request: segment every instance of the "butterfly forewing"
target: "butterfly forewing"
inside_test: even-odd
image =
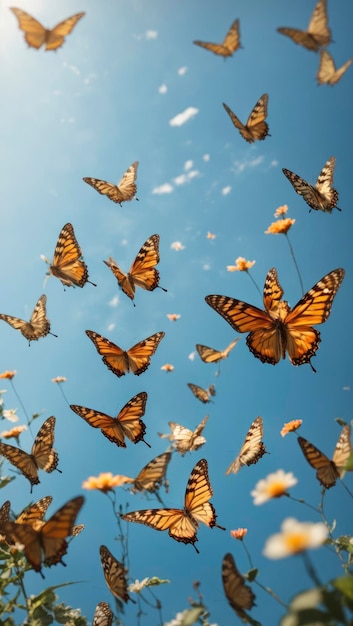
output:
[[[32,504],[25,508],[15,521],[18,524],[27,524],[36,530],[39,530],[45,522],[43,520],[45,514],[53,499],[52,496],[47,496],[42,498],[38,501]]]
[[[106,196],[111,200],[121,206],[123,202],[132,200],[135,196],[137,192],[136,182],[138,163],[136,160],[128,169],[124,174],[118,184],[119,185],[115,185],[106,181],[90,177],[84,177],[83,180],[101,194]]]
[[[341,433],[336,445],[333,456],[333,461],[339,472],[341,478],[345,472],[344,468],[352,452],[351,435],[351,430],[350,426],[346,424],[342,429]]]
[[[333,460],[332,461],[314,445],[310,442],[302,437],[298,436],[298,442],[307,461],[316,471],[316,476],[322,486],[328,489],[335,485],[337,478],[339,478],[340,474]]]
[[[244,611],[244,609],[250,610],[255,604],[255,596],[250,586],[245,585],[243,576],[241,575],[236,566],[232,555],[228,552],[223,559],[222,566],[222,578],[224,591],[230,605],[241,619],[248,622],[248,619]]]
[[[77,286],[82,288],[88,282],[88,270],[86,265],[82,259],[82,252],[75,236],[74,230],[71,224],[67,222],[61,230],[55,249],[53,261],[49,268],[49,273],[58,278],[64,286]]]
[[[118,561],[112,554],[105,545],[100,545],[100,555],[103,572],[106,583],[109,589],[114,596],[126,602],[130,600],[134,602],[128,593],[126,575],[127,572],[123,564]]]
[[[262,441],[263,435],[263,420],[261,417],[257,417],[253,422],[250,427],[247,434],[238,456],[236,458],[231,464],[225,472],[227,475],[231,473],[237,473],[243,465],[249,466],[258,462],[262,456],[266,453],[266,449]]]
[[[29,322],[26,321],[19,318],[4,314],[0,314],[0,319],[6,322],[11,326],[22,333],[22,334],[29,342],[46,336],[50,331],[50,323],[46,316],[46,295],[42,295],[37,302],[32,314]]]
[[[76,14],[59,23],[52,29],[47,29],[38,21],[21,9],[14,7],[10,7],[11,10],[17,18],[20,29],[24,32],[25,40],[29,46],[38,49],[45,43],[45,50],[55,50],[62,46],[67,35],[70,34],[76,24],[85,14],[84,12]]]
[[[193,42],[194,44],[204,48],[212,52],[217,55],[225,57],[232,56],[233,54],[240,46],[239,20],[238,19],[233,22],[226,36],[221,44],[214,43],[201,41],[197,40]]]
[[[97,604],[94,615],[93,619],[92,626],[112,626],[113,620],[113,614],[108,604],[102,601]]]
[[[239,131],[242,136],[248,143],[252,143],[256,140],[264,140],[269,133],[269,129],[268,125],[265,121],[267,115],[268,95],[264,93],[259,99],[251,112],[245,126],[225,103],[223,103],[224,110],[225,109],[234,125]]]

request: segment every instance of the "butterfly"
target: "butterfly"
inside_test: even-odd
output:
[[[233,55],[233,53],[241,47],[240,40],[239,23],[238,19],[234,21],[221,44],[204,42],[199,40],[193,41],[194,44],[204,48],[212,52],[217,55],[223,56],[225,58]]]
[[[91,186],[102,195],[106,195],[112,201],[121,205],[122,207],[122,202],[131,201],[135,196],[137,192],[136,182],[137,173],[137,169],[139,162],[135,161],[126,171],[117,185],[115,185],[106,181],[90,177],[84,177],[82,180]]]
[[[229,604],[243,621],[248,621],[248,619],[244,609],[251,609],[255,604],[255,596],[250,586],[244,584],[244,578],[237,569],[233,556],[229,552],[223,557],[222,568],[222,578],[224,591]]]
[[[262,456],[266,453],[266,448],[262,441],[263,435],[263,421],[262,417],[257,417],[252,423],[248,431],[240,451],[238,455],[225,472],[227,475],[231,473],[237,473],[241,468],[241,466],[245,465],[249,466],[257,463]]]
[[[206,363],[216,363],[223,359],[227,358],[230,352],[236,345],[239,340],[240,339],[236,338],[222,351],[217,350],[200,344],[196,344],[196,349],[201,359]]]
[[[333,208],[342,211],[337,205],[339,196],[337,191],[332,187],[333,179],[333,174],[336,158],[332,156],[325,164],[320,173],[314,187],[296,174],[284,168],[282,170],[294,188],[297,194],[302,195],[306,203],[311,207],[309,212],[313,209],[331,213]]]
[[[317,74],[317,80],[319,85],[327,84],[332,86],[338,82],[353,62],[353,58],[351,58],[339,68],[336,70],[335,64],[333,58],[327,50],[321,50],[320,55],[320,59],[319,68]]]
[[[206,389],[192,383],[187,383],[188,386],[194,395],[197,399],[204,403],[212,402],[211,397],[216,395],[215,386],[211,385]]]
[[[53,449],[55,422],[56,420],[54,416],[50,416],[43,424],[36,435],[30,454],[19,448],[0,442],[0,452],[9,462],[17,467],[20,471],[31,483],[31,493],[33,485],[41,483],[38,477],[38,469],[42,469],[48,473],[50,473],[56,469],[60,472],[57,468],[58,460],[58,453]]]
[[[315,52],[319,50],[320,47],[329,45],[331,38],[331,32],[328,26],[328,19],[326,5],[326,0],[319,0],[316,5],[309,23],[307,31],[284,27],[277,28],[278,32],[291,38],[295,43]]]
[[[186,452],[197,450],[206,443],[206,439],[202,435],[203,430],[208,420],[209,415],[206,415],[194,431],[191,430],[181,425],[171,421],[168,424],[171,430],[171,434],[165,435],[158,433],[161,438],[166,437],[175,444],[176,449],[183,457]]]
[[[112,626],[113,620],[113,614],[108,604],[102,601],[97,604],[94,615],[93,619],[92,626]]]
[[[166,478],[166,471],[171,458],[171,452],[165,452],[148,462],[139,473],[135,479],[131,491],[134,495],[138,491],[147,491],[155,494],[160,501],[161,500],[157,492],[163,485],[168,492],[168,482]]]
[[[57,336],[50,332],[50,322],[46,316],[46,295],[42,295],[37,302],[30,319],[28,322],[19,318],[4,314],[0,314],[0,319],[6,322],[15,329],[20,331],[25,338],[30,342],[46,336],[47,334],[51,334],[56,337]]]
[[[211,528],[215,526],[223,530],[226,530],[215,522],[217,517],[214,507],[209,501],[213,494],[208,475],[208,464],[205,459],[201,459],[195,466],[192,471],[187,484],[184,503],[184,509],[167,508],[140,510],[120,515],[121,519],[132,522],[141,523],[159,531],[168,530],[169,535],[178,542],[182,542],[186,544],[191,543],[197,552],[199,552],[195,544],[198,539],[196,534],[200,521]]]
[[[125,351],[121,348],[106,338],[90,330],[84,331],[94,344],[104,363],[116,376],[120,377],[131,371],[134,375],[139,375],[148,369],[150,362],[150,358],[155,352],[160,342],[166,334],[162,331],[158,332],[134,345],[129,350]]]
[[[79,496],[69,501],[64,505],[47,521],[38,530],[26,523],[6,522],[1,526],[6,535],[10,537],[12,543],[18,543],[23,545],[23,551],[29,564],[44,578],[41,570],[43,561],[49,567],[63,561],[62,557],[66,554],[68,545],[66,539],[71,534],[76,517],[84,502],[84,496]]]
[[[263,94],[259,99],[252,110],[245,125],[244,125],[228,106],[224,102],[223,105],[224,109],[225,109],[234,125],[239,131],[241,135],[248,143],[252,143],[256,140],[264,140],[267,135],[269,135],[269,128],[265,120],[267,116],[268,94]]]
[[[124,274],[113,259],[109,257],[108,261],[103,261],[112,271],[122,291],[132,300],[134,299],[136,286],[140,287],[151,292],[159,286],[159,272],[154,268],[160,262],[159,249],[159,242],[160,238],[158,234],[154,234],[145,241],[132,264],[128,273]],[[164,291],[167,289],[159,287]]]
[[[101,545],[99,550],[104,577],[107,585],[112,594],[117,598],[121,599],[125,602],[131,601],[134,603],[136,602],[128,595],[126,575],[127,571],[123,564],[118,561],[112,554],[105,545]]]
[[[3,523],[9,521],[10,519],[10,512],[11,504],[9,500],[8,500],[4,502],[0,508],[0,543],[3,542],[7,542],[7,539],[5,535],[1,533]]]
[[[308,362],[315,372],[310,360],[317,351],[321,340],[319,332],[311,326],[324,323],[329,317],[333,300],[342,282],[345,273],[343,269],[336,269],[326,275],[313,286],[298,302],[295,306],[291,309],[286,301],[282,301],[283,291],[278,280],[277,271],[273,268],[268,271],[265,282],[263,298],[265,311],[260,309],[245,302],[221,295],[210,295],[205,298],[206,302],[230,324],[235,331],[242,333],[249,333],[246,340],[247,345],[252,353],[263,362],[274,365],[288,353],[290,362],[297,367]]]
[[[75,236],[74,230],[71,224],[67,222],[62,229],[59,235],[56,246],[53,259],[52,264],[44,257],[43,258],[49,265],[49,274],[58,278],[64,286],[83,287],[88,282],[94,286],[95,284],[88,280],[88,270],[86,265],[82,259],[82,252]]]
[[[94,428],[99,428],[104,436],[119,447],[126,447],[125,438],[126,437],[135,444],[142,440],[149,448],[150,446],[144,439],[146,427],[141,418],[144,414],[148,395],[146,392],[141,392],[128,401],[115,418],[101,412],[92,409],[77,405],[70,405],[70,408],[90,425]]]
[[[335,485],[337,478],[343,476],[344,472],[344,468],[352,451],[352,447],[350,437],[350,425],[344,425],[334,451],[332,461],[311,443],[302,437],[298,437],[298,442],[307,461],[316,471],[316,476],[322,486],[328,489]]]
[[[10,9],[14,14],[18,21],[19,27],[25,34],[25,40],[29,46],[38,49],[43,45],[45,45],[45,50],[56,50],[62,46],[67,35],[71,33],[76,24],[85,14],[83,11],[70,17],[56,25],[53,29],[47,29],[39,22],[26,12],[18,8],[10,7]]]

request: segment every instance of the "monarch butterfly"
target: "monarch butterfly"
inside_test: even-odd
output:
[[[138,491],[147,491],[155,494],[160,501],[161,500],[157,492],[163,485],[168,492],[168,482],[166,478],[166,471],[171,458],[171,452],[165,452],[153,459],[143,467],[135,479],[131,491],[134,495]]]
[[[197,40],[193,42],[194,44],[204,48],[212,52],[217,55],[223,56],[225,58],[233,55],[233,53],[241,47],[240,40],[239,23],[238,19],[234,21],[221,44],[214,43],[210,43]]]
[[[130,399],[124,406],[115,418],[101,412],[81,406],[75,405],[70,405],[71,409],[82,418],[91,426],[95,428],[99,428],[104,436],[119,447],[126,447],[125,436],[135,444],[142,440],[149,448],[150,446],[144,439],[146,427],[141,418],[144,414],[148,395],[146,392],[141,392]]]
[[[113,620],[113,614],[108,604],[102,601],[98,603],[96,607],[93,619],[92,626],[112,626]]]
[[[335,485],[337,478],[343,476],[344,472],[344,468],[352,451],[352,447],[350,439],[350,425],[344,425],[334,451],[332,461],[311,443],[302,437],[298,437],[298,442],[307,461],[316,471],[316,476],[320,483],[327,489]]]
[[[296,174],[284,168],[282,170],[294,188],[297,194],[302,195],[304,200],[310,207],[309,212],[313,209],[331,213],[333,208],[342,211],[337,205],[339,196],[337,191],[332,187],[333,179],[333,174],[336,158],[332,156],[325,164],[320,173],[314,187]]]
[[[237,473],[241,468],[241,466],[245,465],[249,466],[257,463],[262,456],[266,453],[266,448],[262,441],[263,435],[263,421],[262,417],[257,417],[252,423],[248,431],[243,444],[239,453],[235,460],[231,464],[226,471],[226,475],[233,473]]]
[[[25,523],[21,524],[14,522],[5,522],[2,527],[5,534],[11,538],[12,543],[19,543],[23,545],[23,551],[29,564],[44,578],[41,570],[43,561],[49,567],[63,561],[62,557],[66,554],[68,545],[65,539],[71,535],[76,517],[84,502],[84,496],[79,496],[69,501],[64,505],[46,522],[37,530],[30,525]]]
[[[155,352],[160,342],[166,334],[162,331],[158,332],[134,345],[129,350],[125,351],[121,348],[106,338],[90,330],[84,331],[94,344],[104,363],[116,376],[120,377],[131,371],[133,374],[138,375],[146,371],[150,364],[150,358]]]
[[[123,520],[140,523],[159,531],[168,530],[169,535],[178,542],[182,542],[186,544],[191,543],[194,547],[197,553],[200,553],[195,544],[198,539],[196,534],[200,521],[211,528],[215,526],[223,530],[226,529],[216,524],[217,516],[214,507],[209,501],[213,494],[208,475],[208,465],[206,459],[201,459],[195,466],[192,471],[188,481],[185,494],[184,509],[166,508],[142,510],[127,513],[120,516]]]
[[[45,50],[56,50],[62,46],[67,35],[71,33],[76,24],[85,14],[83,11],[70,17],[56,25],[53,29],[47,29],[39,22],[26,12],[18,8],[10,7],[10,9],[14,14],[18,21],[19,27],[25,34],[25,40],[29,46],[38,49],[45,43]]]
[[[209,415],[206,415],[194,431],[191,430],[181,425],[171,421],[168,424],[171,430],[171,434],[165,435],[158,433],[161,438],[166,437],[175,444],[176,449],[183,457],[186,452],[198,450],[203,445],[206,443],[206,439],[202,435],[203,430],[208,420]]]
[[[112,594],[117,598],[121,599],[125,602],[131,601],[134,603],[136,602],[128,595],[126,575],[127,571],[123,564],[118,561],[112,554],[105,545],[101,545],[99,550],[104,577],[107,585]]]
[[[0,319],[6,322],[15,329],[20,331],[25,338],[30,342],[46,336],[47,334],[51,334],[56,337],[57,336],[50,332],[50,322],[46,316],[46,295],[42,295],[37,302],[30,319],[28,322],[19,318],[4,314],[0,314]]]
[[[297,367],[308,362],[315,373],[310,360],[315,354],[319,347],[320,333],[311,326],[324,323],[329,317],[333,300],[342,282],[345,273],[343,269],[335,269],[317,282],[299,301],[292,310],[286,301],[282,301],[283,291],[278,280],[277,272],[273,267],[268,273],[265,281],[263,298],[265,311],[244,302],[226,296],[214,295],[206,296],[205,301],[218,313],[238,332],[244,333],[249,332],[246,341],[247,345],[252,353],[263,362],[274,365],[288,353],[290,362]]]
[[[229,552],[223,557],[222,568],[222,578],[224,591],[229,604],[243,621],[249,621],[243,609],[251,609],[255,604],[255,596],[250,586],[244,584],[244,578],[237,569],[233,556]]]
[[[215,385],[211,385],[206,389],[192,383],[187,383],[188,386],[194,395],[197,399],[204,403],[212,402],[211,397],[216,395]]]
[[[329,45],[331,38],[331,32],[328,26],[328,20],[326,4],[326,0],[319,0],[315,7],[308,26],[308,30],[306,31],[285,27],[277,28],[278,32],[291,38],[295,43],[315,52],[319,50],[320,47]]]
[[[236,345],[239,340],[240,339],[236,338],[222,351],[217,350],[200,344],[196,344],[196,349],[201,359],[206,363],[216,363],[223,359],[227,358],[230,352]]]
[[[327,50],[321,50],[320,55],[320,59],[319,68],[317,74],[317,80],[319,85],[326,84],[332,86],[338,82],[353,62],[353,58],[351,58],[339,68],[336,70],[335,64],[333,58]]]
[[[75,236],[74,230],[71,224],[67,223],[63,227],[59,235],[55,249],[52,265],[44,256],[43,258],[49,265],[49,274],[55,276],[61,281],[64,286],[83,287],[88,282],[94,286],[95,284],[88,280],[88,270],[86,265],[82,259],[82,252]]]
[[[120,181],[115,185],[106,181],[90,177],[84,177],[82,180],[91,186],[102,195],[106,195],[112,201],[122,206],[122,202],[131,201],[135,196],[137,192],[136,182],[137,170],[139,162],[135,161],[127,170],[123,175]]]
[[[38,477],[38,469],[42,469],[48,473],[50,473],[56,469],[60,472],[57,468],[58,460],[58,453],[53,449],[55,424],[56,420],[54,416],[50,416],[43,424],[39,430],[33,444],[30,455],[19,448],[0,442],[0,452],[9,462],[17,467],[20,471],[31,483],[31,493],[33,485],[41,483]]]
[[[223,105],[224,109],[225,109],[234,125],[239,131],[241,135],[248,143],[252,143],[256,140],[264,140],[269,134],[269,128],[265,120],[267,116],[268,94],[263,94],[259,99],[252,110],[245,125],[244,125],[228,106],[224,102]]]
[[[159,286],[159,272],[154,268],[160,262],[159,249],[159,242],[160,238],[158,234],[154,234],[145,241],[132,264],[128,273],[124,274],[113,259],[109,257],[108,261],[103,261],[112,271],[122,291],[132,300],[134,299],[135,291],[136,286],[140,287],[151,292]],[[164,291],[168,290],[160,287]]]

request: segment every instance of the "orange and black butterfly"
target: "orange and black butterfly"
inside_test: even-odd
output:
[[[198,539],[196,534],[200,521],[211,528],[216,527],[226,530],[215,522],[217,517],[214,507],[209,501],[213,494],[213,492],[208,475],[208,465],[206,459],[201,459],[194,467],[189,478],[186,489],[183,509],[167,508],[140,510],[121,515],[121,519],[132,522],[141,523],[159,531],[168,530],[169,535],[178,542],[182,542],[186,544],[191,543],[197,552],[199,552],[195,544]]]
[[[283,291],[278,280],[277,272],[273,267],[268,273],[265,281],[263,299],[265,311],[245,302],[221,295],[210,295],[205,298],[206,302],[230,324],[235,331],[242,333],[249,333],[246,340],[247,345],[252,353],[263,362],[275,365],[281,358],[285,358],[287,352],[291,363],[297,367],[308,362],[315,371],[310,361],[318,349],[321,335],[311,326],[324,323],[329,317],[334,298],[342,282],[345,273],[343,269],[336,269],[326,275],[313,286],[299,301],[295,306],[291,309],[286,301],[282,301]]]
[[[131,371],[133,374],[138,375],[146,371],[150,364],[150,359],[157,349],[158,345],[165,335],[163,331],[157,333],[139,342],[126,351],[121,348],[106,338],[90,330],[84,331],[94,344],[104,363],[116,376],[120,377]]]
[[[84,497],[80,496],[69,501],[64,505],[46,522],[37,529],[27,523],[3,522],[2,529],[8,539],[10,538],[11,543],[18,543],[23,545],[23,551],[29,564],[44,578],[41,570],[43,563],[50,567],[62,561],[62,557],[66,554],[68,545],[66,538],[71,535],[76,517],[84,502]]]
[[[154,268],[160,262],[159,249],[159,242],[160,238],[158,234],[154,234],[145,241],[132,264],[128,273],[124,274],[111,256],[105,263],[110,268],[118,282],[119,286],[126,295],[132,300],[134,299],[136,286],[140,287],[151,292],[159,286],[159,272]],[[159,287],[164,291],[167,289]]]
[[[144,436],[147,428],[141,418],[144,414],[148,395],[146,392],[141,392],[128,401],[115,418],[96,410],[77,405],[70,405],[71,409],[82,418],[91,426],[95,428],[99,428],[104,436],[120,447],[126,447],[125,438],[126,437],[135,444],[142,440],[149,448],[151,446],[145,441]]]
[[[328,18],[327,13],[326,0],[319,0],[316,5],[309,23],[307,31],[304,31],[292,28],[285,27],[277,28],[278,32],[287,36],[293,41],[309,50],[317,52],[321,47],[326,46],[331,42],[331,32],[328,26]]]
[[[157,492],[163,485],[168,492],[168,483],[166,476],[167,468],[171,458],[171,452],[165,452],[153,459],[145,465],[133,481],[133,487],[129,490],[134,494],[138,491],[142,492],[145,491],[155,494],[160,502],[162,502]]]
[[[136,196],[137,190],[136,184],[137,170],[139,162],[135,161],[124,174],[119,182],[115,185],[106,181],[90,177],[84,177],[82,180],[91,186],[102,195],[106,195],[112,201],[121,205],[122,207],[122,202],[131,201]]]
[[[51,29],[47,29],[39,22],[26,12],[18,8],[10,7],[10,9],[14,14],[18,21],[19,28],[24,32],[25,40],[29,46],[38,49],[43,45],[45,45],[45,50],[56,50],[62,46],[67,35],[71,33],[76,24],[86,13],[81,12],[72,16],[61,22]]]
[[[195,397],[203,403],[205,403],[212,402],[211,397],[212,396],[213,398],[216,394],[215,386],[213,384],[211,385],[206,389],[192,383],[187,383],[188,386],[192,392]]]
[[[283,173],[289,180],[297,194],[301,195],[307,204],[311,207],[309,212],[313,209],[331,213],[333,208],[342,211],[337,205],[339,196],[337,190],[332,187],[333,181],[333,174],[336,160],[334,156],[327,160],[327,161],[322,169],[314,186],[310,184],[305,180],[296,174],[287,169],[282,168]]]
[[[339,81],[350,66],[353,62],[353,58],[351,58],[339,68],[336,69],[335,64],[333,58],[327,50],[321,50],[320,55],[320,59],[319,68],[317,74],[317,80],[319,85],[327,84],[331,86],[335,85]]]
[[[225,472],[227,475],[231,473],[237,473],[243,465],[249,466],[258,462],[261,457],[266,453],[266,448],[262,441],[263,435],[263,421],[262,417],[257,417],[250,426],[243,444],[238,455]]]
[[[20,331],[25,338],[30,342],[54,333],[50,333],[50,322],[46,316],[46,295],[42,295],[37,302],[30,319],[29,322],[19,318],[5,314],[0,314],[0,319],[6,322],[15,329]]]
[[[93,619],[92,626],[112,626],[113,620],[113,614],[108,604],[102,601],[97,604],[94,615]]]
[[[227,358],[230,352],[236,345],[240,338],[236,338],[223,350],[217,350],[200,344],[196,344],[196,349],[201,359],[206,363],[217,363],[222,360]]]
[[[310,442],[302,437],[298,437],[298,442],[307,461],[316,471],[316,476],[322,486],[328,489],[335,485],[337,478],[343,477],[344,473],[344,468],[349,458],[352,451],[351,438],[351,430],[349,425],[344,425],[334,451],[332,460],[330,459]]]
[[[71,224],[67,222],[62,229],[59,235],[55,249],[53,260],[51,264],[44,256],[43,258],[49,265],[49,274],[58,278],[64,286],[73,287],[77,286],[82,288],[88,282],[95,286],[95,284],[88,280],[88,269],[82,258],[82,252],[75,236],[74,230]]]
[[[53,448],[54,441],[55,417],[51,415],[43,424],[36,435],[30,454],[19,448],[0,442],[0,453],[12,464],[19,469],[22,474],[31,482],[31,493],[33,485],[41,483],[38,477],[38,469],[41,469],[49,474],[56,469],[60,472],[57,468],[58,460],[58,454]]]
[[[223,106],[234,125],[239,131],[241,135],[248,143],[252,143],[256,140],[264,140],[269,134],[269,128],[265,120],[267,116],[268,94],[263,94],[259,99],[252,110],[245,125],[244,125],[229,107],[223,102]]]
[[[126,577],[127,571],[123,564],[115,558],[105,545],[100,545],[100,556],[105,580],[108,587],[112,594],[117,598],[126,602],[130,601],[135,602],[128,594],[127,583]]]
[[[239,23],[238,19],[234,21],[221,44],[213,43],[206,42],[197,40],[193,42],[194,44],[204,48],[212,52],[217,55],[222,56],[225,58],[233,55],[233,53],[241,47],[240,40]]]
[[[244,611],[244,609],[250,610],[255,604],[255,600],[256,598],[250,586],[245,584],[244,578],[237,569],[233,556],[228,552],[223,558],[222,567],[222,578],[224,591],[227,599],[230,605],[238,615],[242,621],[248,621],[248,617]]]
[[[206,415],[194,431],[191,430],[180,424],[171,421],[167,423],[171,429],[171,433],[166,435],[159,433],[157,434],[162,438],[168,438],[176,448],[177,452],[184,456],[187,451],[197,451],[200,447],[206,443],[206,438],[202,434],[208,420],[209,415]]]

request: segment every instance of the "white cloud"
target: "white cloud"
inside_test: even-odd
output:
[[[211,269],[211,265],[207,263],[205,263],[202,267],[203,270],[209,271]]]
[[[185,75],[188,70],[188,67],[187,66],[183,66],[178,69],[178,75],[182,76]]]
[[[190,181],[194,178],[200,174],[197,170],[192,170],[185,174],[182,174],[173,179],[173,181],[177,186],[185,184]]]
[[[148,41],[149,40],[157,39],[158,35],[158,32],[154,30],[147,30],[145,33],[145,37]]]
[[[188,108],[183,111],[183,112],[178,114],[169,121],[170,126],[181,126],[184,124],[196,115],[197,115],[199,111],[197,108],[193,107],[188,107]]]
[[[154,187],[152,191],[152,194],[155,194],[159,195],[172,193],[174,189],[172,185],[169,183],[165,183],[157,187]]]
[[[161,94],[163,94],[167,93],[168,89],[167,85],[163,84],[158,88],[158,92]]]
[[[113,331],[116,325],[115,323],[111,323],[109,324],[108,325],[108,330],[107,328],[108,332],[109,332]]]
[[[108,303],[109,306],[114,308],[118,306],[119,302],[119,298],[118,296],[114,296]]]
[[[231,191],[232,187],[231,186],[227,186],[223,188],[221,192],[223,196],[224,196],[228,195]]]
[[[202,158],[205,162],[209,162],[210,160],[210,155],[206,153],[207,154],[204,154]]]
[[[191,160],[189,160],[185,162],[184,166],[184,170],[186,171],[190,170],[193,166],[193,161]]]
[[[274,159],[274,160],[271,161],[270,165],[271,167],[275,167],[278,166],[279,162],[278,161]]]
[[[178,251],[185,249],[185,247],[181,242],[177,241],[173,242],[170,247],[172,248],[171,249]]]
[[[236,160],[233,164],[233,170],[236,175],[241,173],[246,169],[253,167],[255,167],[263,163],[264,159],[263,155],[258,157],[250,159],[245,159],[242,161]]]
[[[77,67],[77,66],[72,65],[66,62],[63,62],[62,67],[67,68],[73,72],[76,76],[80,76],[81,72],[80,71]]]
[[[188,359],[192,361],[194,361],[196,354],[195,352],[191,352],[188,356]]]

